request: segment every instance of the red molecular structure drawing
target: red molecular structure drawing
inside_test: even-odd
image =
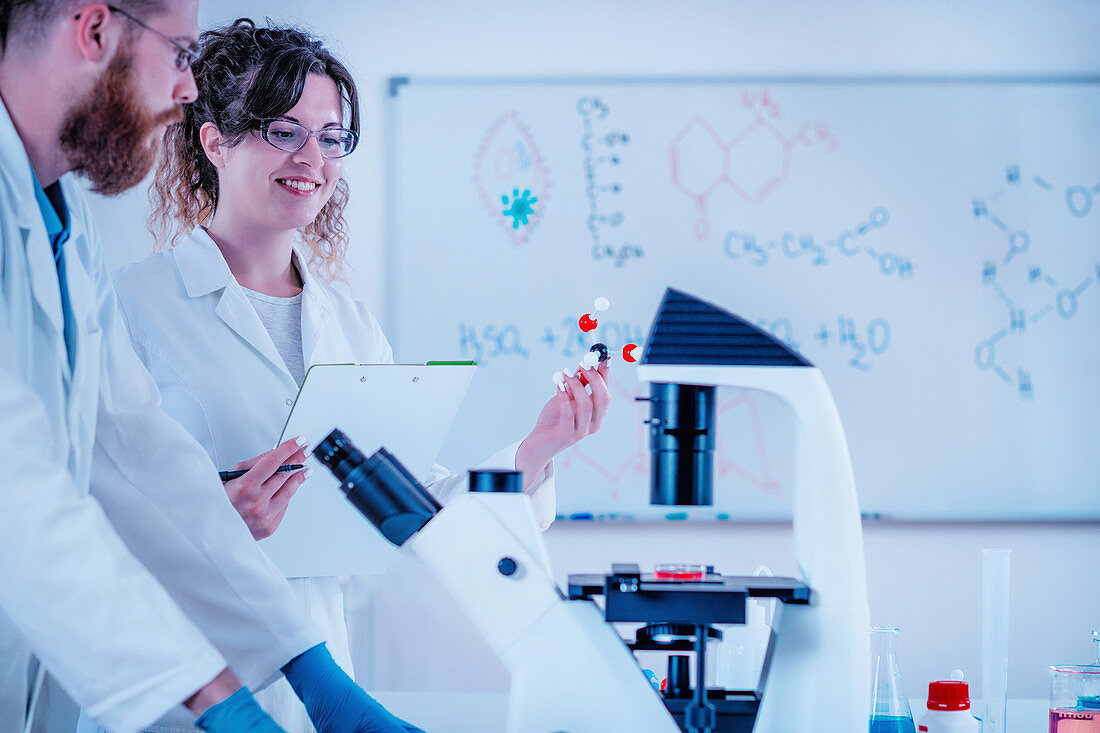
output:
[[[760,205],[789,178],[793,148],[799,145],[812,146],[820,144],[827,153],[836,149],[839,142],[826,123],[814,120],[803,122],[795,134],[788,137],[772,122],[781,118],[780,108],[767,91],[742,94],[741,105],[752,112],[752,120],[727,142],[703,116],[695,115],[674,137],[669,148],[670,174],[672,185],[695,202],[697,215],[693,228],[694,237],[701,242],[709,234],[710,224],[707,212],[707,198],[723,185],[729,186],[749,204]]]
[[[748,420],[757,464],[757,470],[730,459],[719,441],[715,453],[715,467],[718,478],[733,474],[765,494],[782,499],[782,488],[779,481],[772,475],[757,406],[749,391],[741,389],[736,395],[719,403],[716,412],[718,416],[733,412],[723,420],[742,419],[736,412],[743,412],[743,418]],[[636,413],[636,426],[635,449],[619,462],[610,465],[606,456],[598,456],[586,451],[581,443],[570,448],[562,457],[562,467],[568,470],[575,459],[617,487],[624,477],[646,475],[649,469],[649,436],[645,421],[648,417],[648,408],[645,403],[634,401],[634,395],[614,379],[610,385],[613,395],[613,402],[632,404]],[[617,489],[612,489],[611,498],[616,501],[619,495]]]
[[[756,403],[747,390],[741,390],[738,395],[720,403],[717,410],[719,416],[732,411],[743,409],[752,431],[753,441],[759,468],[758,473],[754,473],[744,466],[728,458],[719,443],[716,452],[716,471],[719,477],[733,473],[762,492],[781,499],[782,491],[779,482],[772,476],[763,436],[763,432]]]
[[[526,125],[521,122],[514,111],[503,114],[492,124],[475,156],[473,181],[476,189],[490,216],[504,230],[515,245],[525,244],[540,222],[548,199],[549,171]],[[524,207],[524,216],[518,219],[509,215],[510,208],[501,201],[510,201],[522,191],[525,203],[531,201],[530,208]]]

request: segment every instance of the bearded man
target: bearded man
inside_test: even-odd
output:
[[[346,731],[403,731],[340,672],[317,662],[323,639],[231,505],[203,448],[160,410],[158,390],[132,351],[86,202],[73,174],[83,175],[97,192],[116,195],[140,182],[151,168],[159,138],[197,93],[190,67],[197,47],[197,0],[117,0],[115,5],[77,0],[0,0],[0,439],[10,453],[0,463],[0,730],[11,733],[29,728],[44,669],[105,728],[126,733],[139,730],[182,702],[206,731],[268,732],[281,730],[258,707],[245,686],[261,687],[281,671],[305,683],[300,693],[319,730],[334,730],[322,721],[336,719]],[[249,473],[262,482],[305,447],[289,441],[263,457]],[[354,725],[336,711],[358,712]]]

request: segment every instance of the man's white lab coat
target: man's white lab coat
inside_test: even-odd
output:
[[[76,366],[69,370],[56,265],[35,194],[30,162],[6,109],[0,103],[0,442],[6,453],[0,464],[0,731],[22,730],[28,691],[27,670],[33,652],[70,695],[110,730],[132,731],[146,725],[213,678],[227,662],[243,683],[254,688],[272,679],[281,665],[322,639],[273,565],[259,549],[229,502],[205,451],[159,407],[159,393],[131,346],[83,193],[70,174],[60,180],[70,219],[70,237],[63,246],[74,330]]]
[[[217,245],[200,226],[173,247],[121,270],[115,278],[122,313],[129,325],[134,347],[159,386],[165,410],[191,432],[223,471],[272,448],[285,423],[299,388],[241,286],[237,283]],[[305,364],[346,363],[394,363],[393,352],[376,318],[361,304],[311,274],[295,252],[303,284],[302,311],[302,343]],[[351,671],[342,595],[336,578],[295,578],[291,582],[325,633],[335,659]],[[282,680],[256,698],[291,733],[307,727],[303,709]],[[538,522],[545,528],[555,519],[555,496],[551,465],[528,488]],[[429,478],[428,488],[442,503],[465,489],[466,473],[452,475],[437,464]],[[514,466],[517,443],[491,457],[485,465]],[[410,647],[405,651],[409,659],[420,659],[423,653]]]

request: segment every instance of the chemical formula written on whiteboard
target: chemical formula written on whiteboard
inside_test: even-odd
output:
[[[905,280],[914,277],[914,265],[910,258],[876,246],[875,237],[889,222],[889,211],[883,207],[875,207],[866,219],[830,237],[822,237],[809,233],[784,232],[776,236],[760,236],[756,233],[734,230],[728,231],[723,240],[723,251],[728,259],[745,261],[757,267],[768,265],[777,258],[806,262],[816,267],[827,265],[831,262],[830,255],[844,259],[860,258],[871,263],[882,276]]]
[[[889,322],[882,318],[875,318],[864,324],[847,315],[839,315],[831,322],[821,321],[813,334],[804,339],[800,337],[791,321],[788,317],[768,318],[758,318],[754,325],[767,331],[791,348],[809,357],[811,353],[837,349],[848,351],[846,358],[847,366],[862,372],[871,371],[876,357],[883,355],[890,347],[892,335]]]
[[[458,347],[461,358],[474,360],[483,366],[501,360],[529,361],[534,357],[551,356],[579,360],[590,350],[590,337],[579,329],[575,316],[564,316],[557,325],[544,324],[533,328],[524,328],[514,323],[477,324],[462,322],[458,324]],[[820,321],[811,334],[808,329],[797,328],[789,317],[762,317],[754,321],[756,326],[765,330],[793,349],[811,357],[841,350],[848,367],[863,372],[871,371],[877,358],[886,353],[893,337],[890,325],[883,317],[864,322],[842,313],[829,320]],[[645,342],[645,330],[640,326],[628,321],[602,321],[595,331],[596,339],[614,353],[627,343],[641,344]]]
[[[618,172],[631,141],[630,135],[622,130],[612,129],[603,124],[611,110],[600,96],[581,96],[575,107],[582,120],[583,130],[581,142],[585,197],[588,208],[586,227],[591,238],[591,255],[594,261],[611,263],[617,268],[645,257],[644,248],[639,244],[622,241],[621,231],[627,217],[618,205],[624,185]]]
[[[579,329],[576,316],[569,315],[562,318],[557,325],[546,324],[525,330],[515,323],[474,324],[466,322],[458,323],[458,346],[462,359],[477,360],[481,366],[500,359],[530,360],[533,350],[537,356],[546,355],[580,360],[591,348],[590,336]],[[633,323],[600,319],[600,324],[594,332],[597,341],[604,344],[614,353],[629,343],[639,344],[644,342],[644,329]]]

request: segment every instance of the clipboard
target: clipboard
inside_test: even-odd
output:
[[[430,362],[424,365],[312,365],[305,376],[277,444],[300,434],[313,447],[335,427],[341,428],[367,457],[384,444],[422,483],[427,477],[465,395],[477,365],[472,362]],[[291,500],[278,530],[260,542],[261,547],[287,577],[313,577],[384,572],[394,549],[346,500],[331,473],[310,456],[306,463],[314,471]]]

